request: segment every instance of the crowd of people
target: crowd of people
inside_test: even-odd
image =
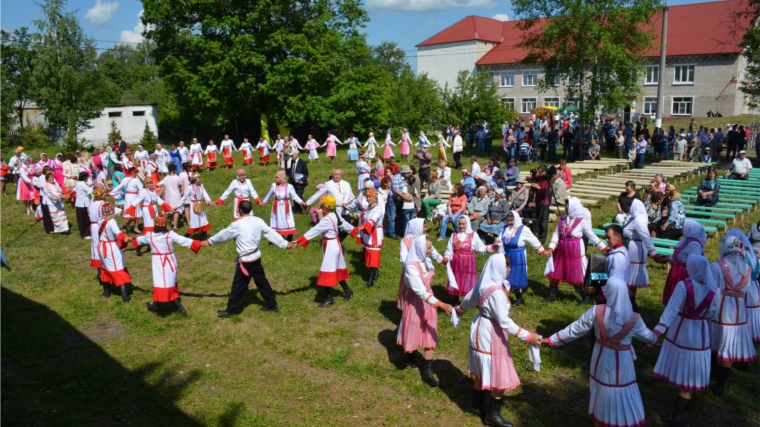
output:
[[[353,297],[346,257],[356,256],[343,248],[346,236],[357,240],[367,272],[366,288],[376,285],[386,240],[399,240],[400,275],[397,305],[402,311],[397,338],[410,366],[417,368],[416,350],[423,349],[422,381],[432,386],[439,385],[431,366],[438,340],[437,311],[447,313],[455,327],[466,310],[479,310],[472,322],[467,372],[475,379],[472,410],[490,426],[512,426],[501,415],[504,394],[520,385],[507,338],[508,333],[529,344],[532,362],[540,364],[539,346],[561,346],[593,330],[596,338],[591,359],[589,416],[602,426],[635,426],[644,424],[643,404],[636,380],[632,339],[654,345],[665,335],[654,375],[679,388],[673,416],[674,425],[688,425],[685,416],[695,391],[708,389],[721,396],[733,362],[749,362],[756,358],[753,341],[760,341],[760,222],[746,233],[731,229],[720,242],[720,258],[711,264],[703,255],[707,239],[703,226],[684,217],[677,189],[656,176],[643,202],[632,181],[618,200],[619,223],[606,227],[604,240],[593,234],[591,212],[566,191],[572,187],[572,173],[565,160],[557,167],[538,166],[527,179],[518,173],[515,143],[506,144],[507,162],[503,169],[499,155],[491,155],[486,166],[471,156],[468,170],[460,164],[464,140],[455,127],[431,144],[422,131],[415,143],[406,128],[398,144],[387,136],[382,156],[371,132],[364,144],[351,134],[345,143],[330,131],[322,145],[310,136],[303,148],[293,136],[237,146],[226,136],[218,149],[212,140],[204,149],[195,139],[188,149],[182,142],[166,151],[159,146],[150,154],[140,146],[134,151],[122,140],[105,150],[50,159],[43,154],[38,163],[17,148],[12,180],[28,215],[36,214],[49,234],[70,232],[63,202],[73,199],[80,236],[91,244],[90,266],[95,267],[104,298],[117,290],[125,303],[131,301],[132,279],[128,269],[127,248],[151,253],[154,291],[146,310],[156,313],[163,304],[187,316],[178,288],[179,267],[173,246],[178,245],[196,252],[234,240],[238,254],[226,307],[216,313],[223,319],[243,312],[243,299],[252,279],[264,302],[263,311],[279,312],[278,301],[262,265],[262,237],[284,251],[308,246],[310,240],[321,239],[322,257],[316,282],[320,309],[335,305],[335,289],[340,286],[344,302]],[[547,259],[544,272],[550,287],[543,303],[557,302],[560,283],[572,285],[582,296],[581,304],[598,302],[568,327],[545,338],[518,326],[509,316],[511,307],[524,305],[528,282],[527,244]],[[261,199],[243,166],[220,197],[213,199],[202,184],[202,173],[235,166],[233,151],[242,151],[244,166],[252,163],[257,149],[261,165],[268,166],[272,149],[278,166],[267,194]],[[672,265],[663,292],[664,311],[655,329],[649,329],[637,312],[636,289],[650,287],[647,259]],[[355,187],[344,179],[340,167],[307,198],[310,177],[308,163],[316,160],[322,147],[333,163],[341,144],[348,144],[348,160],[354,162],[359,177]],[[589,285],[588,242],[606,255],[606,284],[598,288]],[[212,236],[207,208],[223,205],[232,196],[232,223]],[[718,202],[717,170],[710,168],[699,193],[705,204]],[[680,239],[671,258],[658,255],[651,236]],[[431,284],[437,269],[445,269],[447,301],[435,297]],[[443,255],[437,252],[426,232],[439,219],[438,240],[448,240]],[[548,214],[551,205],[563,205],[555,230],[549,235]],[[312,229],[297,230],[294,214],[312,214]],[[531,138],[521,127],[507,128],[505,140]],[[475,147],[488,137],[488,123],[476,124]],[[268,221],[253,214],[253,207],[271,204]],[[453,177],[446,149],[451,148],[461,179]],[[398,165],[392,149],[399,144],[401,159],[415,164]],[[479,270],[476,253],[491,254]],[[551,131],[572,134],[568,122]],[[176,232],[183,216],[188,227],[184,235]],[[308,162],[299,157],[303,150],[309,150]],[[438,168],[432,172],[434,146]],[[444,204],[442,191],[451,191]]]

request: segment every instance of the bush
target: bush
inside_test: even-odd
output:
[[[64,154],[72,154],[82,149],[85,142],[86,142],[84,138],[80,140],[77,139],[77,133],[76,128],[72,126],[68,129],[66,134],[63,139],[61,149]]]
[[[32,124],[34,125],[28,125],[24,128],[19,130],[21,134],[17,145],[23,146],[27,150],[46,148],[50,146],[50,140],[44,127],[40,125]]]
[[[153,152],[156,148],[156,144],[159,142],[155,135],[150,128],[148,124],[147,119],[146,121],[143,135],[139,143],[143,146],[143,148],[149,152]]]

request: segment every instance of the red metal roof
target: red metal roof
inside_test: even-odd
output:
[[[464,18],[447,28],[417,45],[417,47],[476,40],[491,42],[502,42],[503,22],[488,18],[470,15]]]
[[[740,54],[742,50],[739,43],[742,34],[736,35],[731,31],[737,25],[737,13],[748,9],[747,0],[729,0],[674,6],[669,6],[667,56],[674,56],[717,54]],[[521,31],[515,27],[516,21],[501,22],[488,18],[469,16],[419,44],[418,47],[472,40],[499,42],[475,64],[477,65],[489,65],[515,63],[520,62],[526,55],[526,50],[515,46],[522,38]],[[646,56],[659,56],[659,49],[662,14],[658,13],[647,26],[658,35],[652,44],[657,47],[648,52]],[[739,27],[747,28],[749,24],[748,18],[740,18]]]

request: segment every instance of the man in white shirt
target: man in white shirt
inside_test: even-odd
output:
[[[463,141],[458,129],[456,130],[454,132],[453,150],[455,163],[454,169],[460,169],[462,165],[461,162],[461,158],[463,151]]]
[[[246,178],[246,171],[240,167],[237,172],[237,179],[233,180],[221,196],[217,199],[216,204],[220,206],[224,204],[224,202],[230,195],[234,193],[233,211],[234,215],[233,222],[241,219],[238,207],[240,202],[253,198],[258,205],[261,201],[251,182],[251,180]]]
[[[305,202],[303,204],[304,207],[310,206],[319,201],[324,194],[328,193],[334,197],[336,201],[336,210],[339,214],[347,207],[348,203],[352,201],[353,195],[350,184],[342,179],[342,170],[339,168],[334,168],[332,175],[332,180],[325,182],[323,188],[321,189]]]
[[[171,157],[168,150],[162,148],[161,144],[156,144],[156,149],[154,153],[156,156],[156,161],[158,168],[158,172],[162,174],[168,173],[167,164],[171,161]]]
[[[674,147],[673,160],[685,160],[685,153],[687,142],[685,138],[687,134],[681,133],[677,139],[675,143]]]
[[[265,274],[261,261],[260,243],[262,236],[277,246],[283,249],[290,249],[296,246],[296,242],[288,242],[261,219],[253,215],[251,201],[245,200],[238,204],[238,214],[242,219],[235,221],[226,228],[203,242],[202,246],[208,247],[220,244],[235,239],[238,256],[230,294],[225,310],[218,310],[218,316],[223,318],[242,313],[243,309],[243,297],[249,286],[252,278],[264,301],[261,311],[279,312],[274,292]]]
[[[138,163],[139,167],[144,168],[142,169],[147,169],[147,163],[149,159],[150,155],[143,147],[142,145],[138,145],[137,149],[134,154],[134,158]]]
[[[739,157],[734,159],[731,166],[730,171],[726,176],[728,179],[737,180],[747,180],[749,172],[753,167],[751,161],[746,158],[746,151],[742,149],[739,153]]]

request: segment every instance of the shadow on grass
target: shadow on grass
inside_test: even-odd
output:
[[[378,335],[378,341],[387,351],[389,363],[393,364],[399,371],[407,368],[407,358],[402,348],[396,344],[397,331],[393,330],[383,330]]]
[[[379,306],[378,311],[390,321],[398,326],[401,320],[401,311],[398,309],[396,301],[381,301]]]
[[[108,354],[94,341],[47,308],[3,287],[2,292],[2,368],[3,372],[2,391],[2,424],[10,426],[163,425],[201,426],[201,423],[181,411],[175,404],[191,384],[197,381],[201,374],[197,369],[184,374],[161,363],[149,363],[130,371]],[[156,372],[162,372],[157,379],[148,384],[147,379],[155,376]]]

